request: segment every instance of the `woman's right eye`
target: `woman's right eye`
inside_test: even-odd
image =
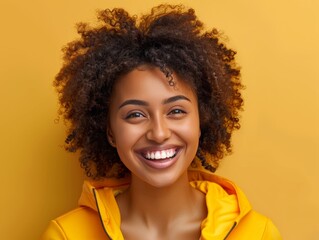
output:
[[[133,112],[129,114],[125,117],[125,119],[140,118],[145,117],[142,113],[138,112]]]

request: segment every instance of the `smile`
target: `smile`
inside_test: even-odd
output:
[[[144,158],[148,159],[149,160],[161,160],[169,158],[173,158],[176,154],[177,152],[176,148],[174,148],[170,149],[157,151],[149,151],[144,154],[143,153]]]

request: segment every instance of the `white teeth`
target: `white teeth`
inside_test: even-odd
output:
[[[165,159],[167,155],[165,151],[161,151],[161,156],[162,160],[164,157]]]
[[[154,160],[163,159],[170,158],[174,156],[176,152],[176,149],[170,149],[166,150],[152,152],[148,152],[145,154],[145,158],[150,159],[156,159]]]
[[[157,151],[155,154],[155,159],[160,159],[161,157],[161,152]]]

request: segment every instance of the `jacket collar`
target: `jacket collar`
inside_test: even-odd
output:
[[[189,169],[188,174],[191,186],[206,194],[206,200],[208,213],[207,218],[203,220],[201,225],[202,233],[201,239],[224,239],[238,222],[251,210],[251,206],[246,197],[243,193],[235,184],[228,180],[204,170],[193,169]],[[124,191],[130,185],[130,177],[120,179],[106,179],[102,181],[85,181],[80,199],[79,200],[79,205],[88,207],[99,213],[103,225],[106,233],[110,239],[124,239],[120,230],[120,212],[114,196]]]

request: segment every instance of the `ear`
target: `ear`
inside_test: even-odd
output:
[[[114,138],[113,134],[110,128],[108,126],[107,131],[107,137],[108,141],[111,146],[116,147],[116,142]]]

